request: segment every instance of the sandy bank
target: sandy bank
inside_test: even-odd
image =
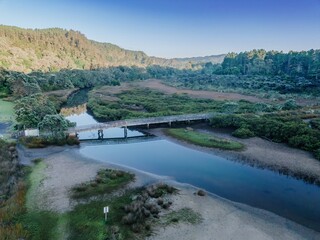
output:
[[[320,239],[320,234],[314,231],[299,225],[291,221],[280,217],[272,213],[229,201],[216,196],[211,196],[201,197],[194,195],[195,189],[176,183],[180,190],[180,194],[172,196],[173,202],[173,209],[176,210],[185,207],[191,208],[202,215],[203,221],[197,225],[180,224],[156,229],[156,234],[149,240],[174,239],[244,239]],[[72,209],[75,203],[70,200],[68,195],[70,188],[76,184],[86,181],[94,177],[98,169],[115,166],[95,161],[81,156],[77,148],[52,148],[47,152],[43,150],[32,150],[27,157],[29,161],[33,156],[40,157],[44,154],[46,167],[44,171],[44,178],[36,194],[38,199],[44,199],[44,201],[38,203],[40,209],[44,208],[59,212],[64,212]],[[130,187],[141,186],[155,182],[160,180],[153,176],[135,171],[136,176],[136,180]]]

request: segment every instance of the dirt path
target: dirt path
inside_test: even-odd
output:
[[[146,81],[136,82],[135,84],[140,87],[148,88],[157,90],[167,94],[175,94],[173,93],[182,94],[187,94],[191,97],[197,98],[201,98],[217,100],[236,100],[234,101],[242,100],[246,100],[252,102],[265,102],[267,103],[272,101],[270,100],[256,97],[237,93],[227,93],[212,91],[200,90],[196,90],[180,89],[166,85],[159,80],[153,79],[151,79]]]

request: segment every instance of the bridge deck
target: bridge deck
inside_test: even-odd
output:
[[[188,121],[203,120],[209,119],[215,115],[218,115],[218,113],[203,113],[201,114],[194,114],[178,115],[168,116],[156,117],[136,119],[123,120],[106,122],[107,123],[100,123],[87,125],[79,126],[73,128],[69,128],[68,132],[71,133],[77,133],[81,132],[97,130],[104,129],[119,127],[128,127],[148,125],[155,124],[168,123]]]

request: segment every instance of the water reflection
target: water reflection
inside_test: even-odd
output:
[[[74,122],[75,122],[77,126],[81,126],[86,125],[98,123],[87,111],[87,106],[86,104],[82,104],[74,107],[68,107],[62,108],[60,113],[66,117],[69,121]],[[116,138],[135,137],[144,136],[144,133],[135,130],[129,129],[128,128],[126,136],[123,128],[108,128],[110,129],[105,129],[103,130],[104,138]],[[86,132],[80,132],[78,135],[79,139],[82,140],[94,139],[98,139],[98,132],[96,131],[88,131]]]

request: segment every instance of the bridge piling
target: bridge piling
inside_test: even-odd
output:
[[[103,131],[103,129],[99,129],[98,132],[98,139],[101,139],[102,140],[104,136]]]
[[[124,138],[127,138],[127,127],[125,125],[124,130]]]

